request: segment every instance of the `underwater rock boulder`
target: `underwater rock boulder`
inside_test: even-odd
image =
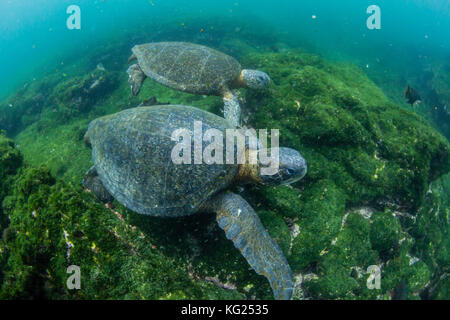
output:
[[[6,178],[7,175],[11,175],[15,173],[22,163],[22,156],[18,150],[15,147],[14,141],[6,137],[6,132],[0,132],[0,176],[2,180]]]
[[[255,128],[279,128],[281,133],[281,144],[291,146],[308,153],[313,164],[305,181],[312,183],[324,179],[331,179],[347,196],[347,201],[352,204],[371,203],[386,203],[390,202],[394,205],[416,208],[420,205],[429,183],[450,170],[450,146],[447,140],[428,124],[425,120],[414,114],[406,111],[389,101],[383,94],[359,69],[350,65],[336,65],[319,60],[316,55],[284,53],[281,54],[250,55],[245,62],[254,67],[263,67],[269,71],[274,83],[271,94],[259,95],[247,91],[247,105],[256,106],[250,121]],[[291,74],[308,74],[293,84],[293,77],[285,76],[287,71]]]
[[[436,231],[436,238],[427,240],[430,247],[441,248],[448,242],[447,223],[441,219],[432,220],[433,210],[440,210],[444,218],[448,209],[442,209],[442,199],[436,195],[431,201],[428,193],[435,188],[440,189],[441,181],[433,182],[450,171],[450,146],[447,140],[422,118],[390,102],[362,71],[352,65],[329,63],[315,55],[299,52],[266,54],[250,54],[242,62],[249,66],[266,70],[273,80],[271,94],[246,93],[247,106],[254,106],[249,121],[254,128],[276,128],[280,130],[280,143],[301,150],[309,164],[309,172],[304,181],[291,188],[253,188],[247,197],[262,202],[261,206],[282,216],[290,228],[299,230],[291,235],[291,247],[288,259],[295,274],[300,277],[310,274],[300,286],[304,297],[335,299],[389,299],[397,286],[408,277],[418,281],[408,280],[408,298],[419,298],[419,293],[432,278],[442,274],[434,260],[441,254],[439,250],[427,250],[414,239],[417,233],[409,231],[411,227],[421,229],[419,219],[425,219]],[[371,265],[381,266],[382,276],[387,279],[381,289],[372,291],[366,288],[367,268]],[[419,249],[418,263],[392,268],[396,261],[408,261]],[[357,208],[366,207],[377,214],[365,218]],[[352,270],[360,270],[359,276],[352,277]],[[441,192],[441,197],[448,197],[445,192]],[[270,222],[266,227],[271,230]]]
[[[447,138],[450,138],[450,63],[448,59],[440,64],[436,64],[432,69],[431,87],[429,90],[427,97],[427,101],[430,106],[430,112],[436,123]]]

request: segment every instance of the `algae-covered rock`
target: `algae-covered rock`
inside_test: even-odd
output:
[[[337,299],[448,298],[449,239],[448,235],[450,148],[448,141],[420,117],[395,105],[356,66],[328,62],[316,55],[290,50],[279,53],[248,53],[247,48],[229,48],[243,55],[240,59],[244,66],[265,71],[273,78],[271,88],[263,92],[242,91],[249,127],[280,129],[280,145],[298,149],[308,162],[308,173],[304,180],[292,186],[274,187],[247,187],[244,195],[259,214],[264,225],[283,250],[298,281],[296,297]],[[109,98],[97,100],[73,119],[52,104],[54,115],[47,108],[34,125],[27,127],[16,139],[26,159],[34,165],[18,174],[3,207],[10,222],[0,244],[2,275],[0,297],[95,298],[206,299],[211,298],[272,298],[270,288],[264,278],[255,274],[218,227],[213,215],[203,214],[169,221],[138,215],[117,204],[112,212],[79,188],[80,177],[90,166],[89,152],[81,138],[88,122],[94,117],[137,105],[138,101],[131,97],[127,83],[111,90]],[[142,93],[147,96],[154,95],[160,100],[188,104],[219,113],[221,98],[185,95],[150,83]],[[81,77],[77,83],[63,80],[52,95],[68,107],[84,83]],[[65,285],[67,267],[72,264],[79,265],[85,276],[81,291],[68,291]],[[381,270],[381,289],[368,287],[371,265]],[[38,165],[47,162],[52,174]],[[230,38],[223,43],[241,44]],[[35,254],[29,251],[34,247],[40,248]],[[39,291],[31,291],[35,283]],[[64,177],[64,183],[54,179]]]
[[[350,203],[359,204],[363,202],[380,203],[392,202],[398,205],[416,208],[420,205],[429,183],[450,170],[450,148],[446,139],[438,133],[423,119],[389,102],[379,89],[359,70],[353,66],[329,64],[313,55],[301,53],[263,54],[251,54],[245,63],[268,72],[273,80],[272,91],[262,96],[248,91],[247,103],[254,111],[250,120],[251,124],[258,128],[279,128],[281,133],[281,143],[304,151],[311,169],[306,179],[310,183],[326,178],[332,180],[347,196]]]
[[[13,194],[4,201],[4,207],[10,219],[8,229],[9,234],[0,241],[2,275],[0,279],[0,298],[5,299],[17,298],[90,299],[176,299],[192,298],[201,299],[239,298],[238,294],[217,287],[205,281],[195,281],[190,277],[186,266],[182,261],[165,255],[153,242],[150,235],[145,234],[138,228],[129,224],[119,213],[106,208],[78,186],[55,181],[46,167],[23,169],[16,178]],[[73,264],[81,268],[82,281],[80,290],[71,290],[65,285],[68,278],[67,268]]]
[[[67,108],[72,110],[73,113],[86,112],[91,107],[100,99],[106,97],[108,93],[115,90],[117,86],[117,74],[106,70],[102,68],[103,69],[96,69],[92,72],[82,76],[73,77],[62,82],[56,87],[52,98],[56,105]]]
[[[450,148],[447,140],[421,118],[391,103],[375,85],[357,68],[346,64],[331,64],[314,55],[298,52],[271,54],[251,54],[243,62],[269,73],[273,81],[272,89],[264,95],[246,92],[247,107],[251,109],[249,123],[256,128],[280,128],[280,144],[298,149],[308,161],[309,171],[304,181],[291,188],[262,188],[253,190],[255,201],[263,201],[265,207],[285,217],[287,224],[293,224],[297,231],[291,234],[292,247],[288,259],[295,273],[308,274],[312,272],[315,276],[303,283],[304,296],[313,298],[354,299],[391,299],[404,279],[409,292],[407,298],[416,298],[432,278],[442,276],[442,265],[448,265],[448,261],[435,262],[436,257],[447,257],[444,247],[448,240],[448,224],[444,207],[438,206],[438,195],[432,202],[427,194],[431,182],[450,170]],[[368,290],[366,283],[368,277],[367,268],[372,265],[380,266],[383,285],[380,290]],[[395,261],[408,261],[416,252],[421,263],[394,268]],[[427,226],[427,230],[426,245],[415,239],[414,230]],[[434,213],[423,214],[428,206],[440,208],[439,222],[429,222]]]
[[[101,100],[106,98],[108,94],[116,89],[118,84],[118,73],[98,68],[83,75],[75,75],[71,76],[60,73],[49,75],[39,80],[34,79],[32,82],[26,84],[18,92],[7,99],[4,103],[0,103],[0,129],[8,131],[11,134],[16,134],[32,124],[41,121],[40,128],[55,126],[55,122],[59,124],[73,120],[73,118],[90,111],[93,106]]]
[[[438,62],[433,66],[432,71],[433,76],[432,77],[430,87],[428,94],[428,102],[431,114],[433,119],[447,138],[450,138],[450,108],[449,110],[450,102],[450,55],[448,55],[446,59]]]
[[[9,175],[15,174],[16,170],[21,166],[22,162],[22,155],[15,147],[14,141],[6,137],[5,132],[0,132],[0,177],[2,181]]]
[[[3,212],[1,204],[6,195],[10,192],[14,175],[20,167],[23,161],[22,156],[19,151],[15,147],[14,142],[6,137],[5,132],[0,132],[0,235],[3,240],[14,240],[14,230],[8,228],[8,216]],[[6,260],[3,251],[0,246],[0,270],[3,270]],[[0,271],[0,283],[4,277]]]

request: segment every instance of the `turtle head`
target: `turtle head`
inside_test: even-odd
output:
[[[244,69],[241,73],[240,78],[242,79],[240,79],[244,86],[253,89],[260,90],[264,89],[268,87],[270,83],[270,77],[264,72],[256,70]]]
[[[257,170],[253,171],[256,176],[252,178],[261,184],[273,186],[292,184],[303,178],[307,172],[307,165],[306,161],[299,152],[294,149],[279,147],[277,156],[275,148],[272,149],[270,157],[263,156],[269,161],[262,161],[261,154],[259,155],[260,163]],[[267,154],[267,149],[263,149],[258,152]]]
[[[132,93],[135,97],[138,95],[141,89],[143,83],[146,77],[144,73],[141,69],[138,64],[133,64],[128,68],[127,72],[129,76],[129,77],[128,81],[131,87]]]

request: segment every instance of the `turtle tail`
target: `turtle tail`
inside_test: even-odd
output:
[[[245,258],[249,264],[258,274],[263,275],[268,279],[276,300],[288,300],[292,297],[294,283],[290,267],[280,248],[270,236],[263,226],[258,216],[251,206],[240,196],[229,192],[225,192],[218,195],[209,201],[209,208],[216,212],[216,217],[218,224],[225,232],[227,238],[233,241],[234,245],[241,253]]]

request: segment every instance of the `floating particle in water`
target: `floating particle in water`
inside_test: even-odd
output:
[[[316,19],[318,17],[316,15],[312,15],[312,19]]]

